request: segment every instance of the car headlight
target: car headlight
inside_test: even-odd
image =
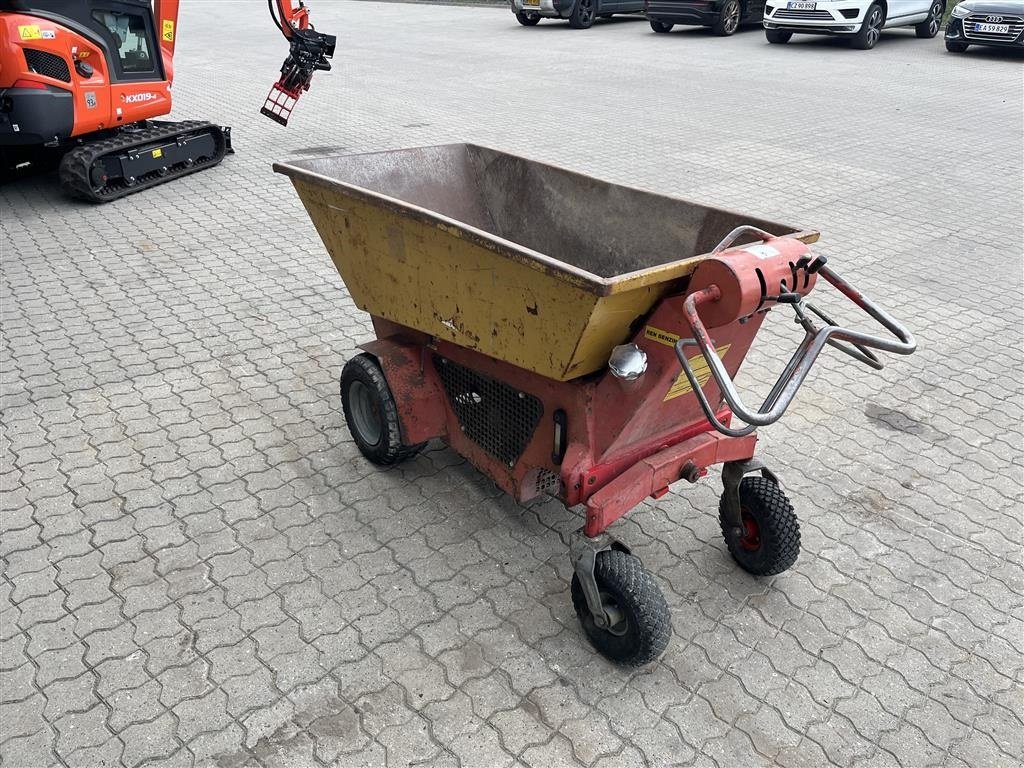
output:
[[[954,7],[951,13],[952,16],[958,18],[964,18],[969,15],[971,11],[963,4],[959,4]]]

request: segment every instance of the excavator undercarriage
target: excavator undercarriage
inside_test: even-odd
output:
[[[101,204],[212,167],[232,153],[231,128],[204,121],[171,122],[159,119],[171,112],[171,87],[180,0],[0,0],[0,179],[57,166],[61,189],[75,197]],[[285,126],[299,96],[308,90],[315,71],[330,71],[336,37],[316,31],[309,22],[309,11],[301,0],[268,0],[272,19],[289,43],[289,53],[261,113]]]
[[[72,196],[94,202],[107,202],[216,165],[231,151],[231,129],[200,121],[171,122],[159,121],[146,121],[115,132],[107,137],[92,140],[67,152],[61,160],[59,174],[61,188]]]

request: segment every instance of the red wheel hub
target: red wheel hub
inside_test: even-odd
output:
[[[743,533],[739,539],[739,543],[742,548],[748,551],[755,551],[759,549],[761,544],[759,524],[746,508],[741,508],[741,514]]]

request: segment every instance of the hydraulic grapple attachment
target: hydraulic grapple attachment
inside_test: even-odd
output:
[[[281,68],[281,79],[271,88],[261,113],[282,125],[287,125],[290,115],[301,94],[309,89],[313,74],[317,71],[329,71],[336,44],[336,37],[318,32],[311,28],[293,29],[290,36],[290,51]]]

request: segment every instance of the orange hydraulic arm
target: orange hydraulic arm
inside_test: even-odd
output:
[[[294,0],[275,0],[277,8],[277,18],[280,19],[280,25],[285,36],[291,38],[291,29],[306,29],[310,27],[309,18],[309,11],[300,0],[297,6],[294,5]]]
[[[301,0],[268,0],[268,6],[274,23],[290,43],[290,51],[281,69],[281,77],[271,90],[261,112],[285,126],[296,102],[303,92],[309,89],[312,76],[315,71],[328,71],[332,68],[329,59],[333,57],[336,41],[335,36],[316,32],[309,20],[309,10]],[[153,0],[153,8],[165,70],[169,81],[173,80],[173,59],[175,48],[180,0]]]
[[[318,33],[309,22],[309,11],[301,0],[268,0],[272,17],[282,33],[290,41],[290,51],[281,69],[281,77],[271,89],[261,113],[285,126],[300,95],[309,89],[314,71],[329,71],[336,44],[335,36]]]

